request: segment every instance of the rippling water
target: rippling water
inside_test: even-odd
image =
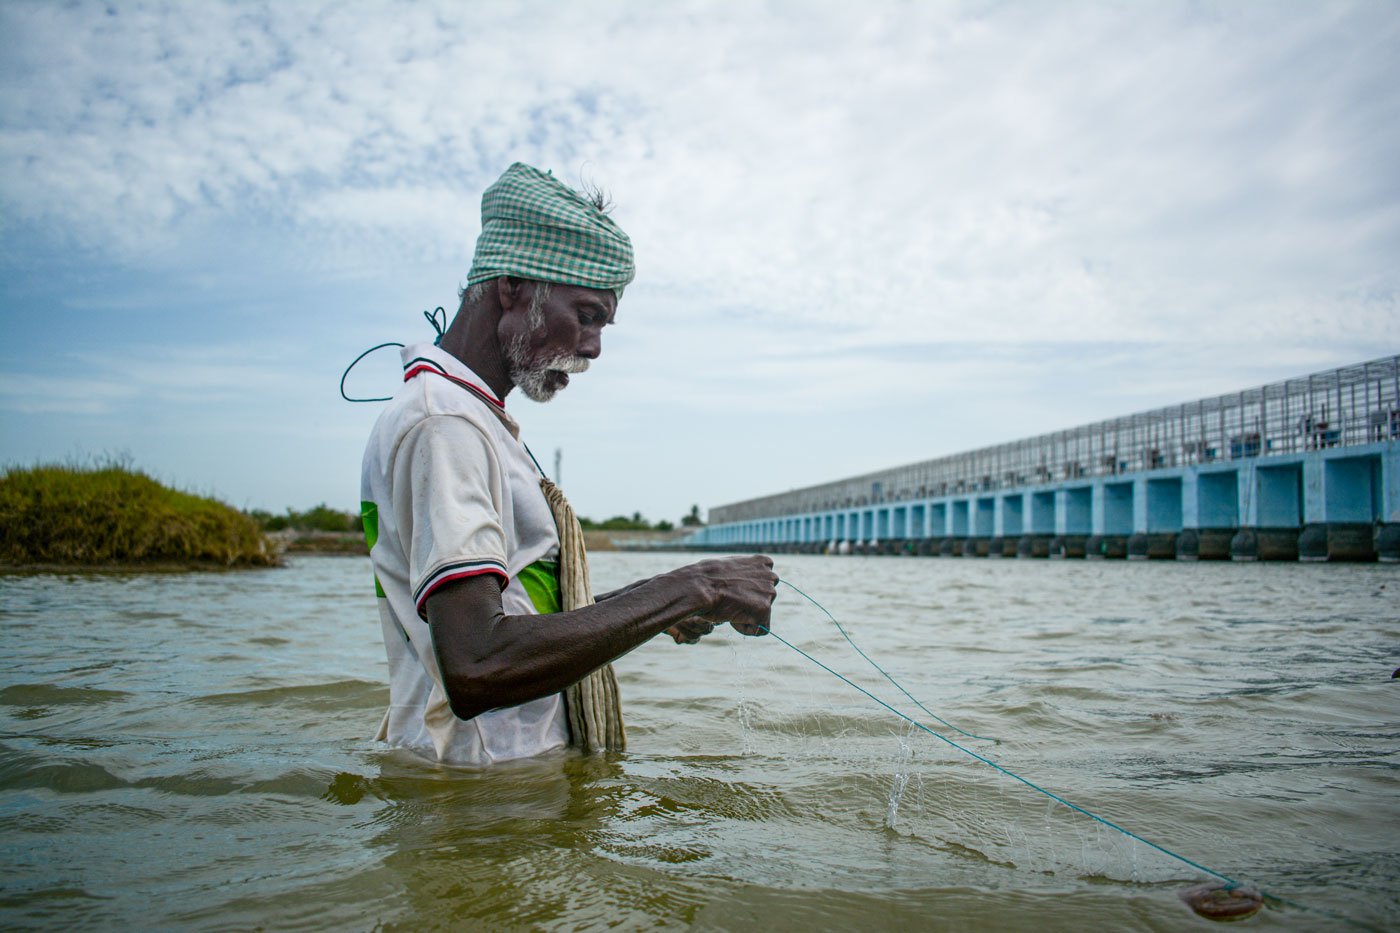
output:
[[[1200,924],[1175,894],[1204,875],[1053,802],[881,708],[772,638],[744,639],[727,629],[692,648],[657,640],[619,662],[632,751],[615,759],[563,755],[476,772],[435,767],[368,741],[388,696],[367,559],[301,557],[288,569],[213,575],[0,576],[0,926],[15,927],[342,928],[693,926],[717,929],[1177,929]],[[1400,659],[1400,578],[1393,567],[794,557],[780,558],[779,573],[827,605],[862,647],[936,714],[990,742],[928,723],[960,744],[1173,851],[1315,912],[1276,902],[1251,925],[1316,930],[1336,923],[1323,910],[1382,929],[1400,910],[1400,681],[1389,680]],[[822,614],[785,589],[775,609],[775,630],[903,710],[911,705],[849,647]],[[675,555],[597,554],[594,588],[604,590],[675,565]]]

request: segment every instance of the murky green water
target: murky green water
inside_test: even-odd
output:
[[[1178,929],[1210,926],[1183,908],[1175,893],[1202,874],[1057,804],[896,718],[771,638],[748,640],[726,631],[693,648],[656,641],[619,662],[632,750],[617,759],[562,756],[478,772],[436,768],[368,741],[388,695],[366,559],[301,558],[290,569],[236,574],[0,577],[0,925],[9,928],[625,928],[692,925],[707,929]],[[997,744],[945,733],[979,753],[1186,857],[1290,900],[1385,929],[1400,910],[1400,688],[1400,574],[1386,566],[1200,565],[931,559],[782,557],[778,571],[835,612],[863,648],[938,715]],[[909,707],[816,610],[784,590],[774,620],[783,635],[905,710]],[[676,556],[598,554],[594,588],[606,589],[675,564]],[[1279,905],[1248,922],[1254,928],[1325,929],[1336,919]]]

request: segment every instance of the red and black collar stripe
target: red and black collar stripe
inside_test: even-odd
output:
[[[485,402],[502,411],[506,410],[503,403],[487,390],[462,378],[454,376],[445,371],[439,363],[426,357],[415,357],[404,364],[405,371],[404,380],[406,382],[424,372],[438,375],[471,392]]]

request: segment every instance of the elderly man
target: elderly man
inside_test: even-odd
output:
[[[481,232],[458,312],[438,343],[404,348],[404,386],[377,421],[367,446],[362,473],[362,505],[390,671],[390,704],[378,737],[440,761],[471,766],[536,755],[572,744],[586,749],[621,748],[622,732],[610,662],[664,631],[678,643],[694,642],[725,620],[747,636],[766,632],[777,579],[767,557],[702,561],[591,600],[573,513],[537,468],[504,401],[514,387],[535,401],[547,401],[600,355],[602,330],[614,322],[619,298],[634,275],[631,241],[596,203],[530,166],[516,162],[483,195]]]

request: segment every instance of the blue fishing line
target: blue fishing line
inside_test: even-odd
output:
[[[1141,836],[1066,799],[945,736],[904,713],[765,626],[759,625],[760,629],[800,655],[874,701],[907,722],[954,748],[1043,795],[1097,822],[1196,870],[1226,882],[1227,890],[1242,887],[1241,883],[1227,875],[1192,860]],[[930,713],[886,672],[858,648],[831,614],[814,599],[787,581],[780,580],[819,609],[835,624],[855,650],[926,713],[965,735],[971,735]],[[1260,894],[1266,901],[1304,911],[1320,914],[1359,928],[1372,929],[1369,925],[1327,909],[1311,907],[1260,890]]]
[[[999,744],[997,740],[971,733],[949,722],[935,714],[914,697],[896,680],[857,645],[842,625],[828,610],[809,595],[788,581],[781,578],[779,581],[807,600],[825,615],[835,626],[849,645],[864,659],[921,710],[930,717],[940,723],[967,737]]]

